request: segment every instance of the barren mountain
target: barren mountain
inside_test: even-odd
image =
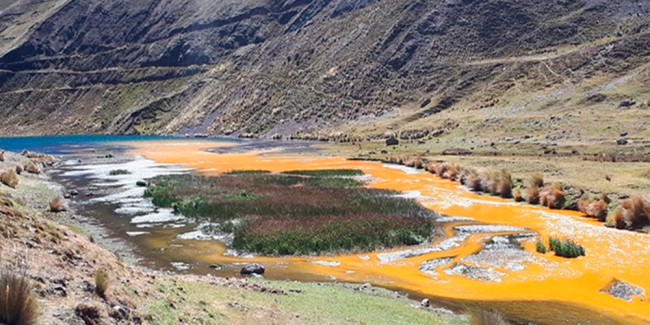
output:
[[[648,97],[646,65],[650,54],[650,1],[612,0],[266,0],[7,0],[0,2],[0,131],[3,135],[65,133],[122,133],[167,134],[202,133],[264,136],[348,132],[352,135],[382,136],[388,127],[416,137],[441,129],[449,132],[463,124],[465,133],[510,125],[513,133],[544,134],[548,131],[532,125],[531,114],[547,124],[548,115],[563,115],[568,122],[574,118],[584,135],[599,133],[594,124],[615,126],[615,119],[596,120],[606,112],[618,112],[621,101],[635,99],[625,116],[640,133],[649,128],[640,120]],[[578,109],[590,109],[581,116],[565,115]]]

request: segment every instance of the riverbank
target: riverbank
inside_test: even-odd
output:
[[[16,189],[0,184],[0,236],[0,267],[24,274],[34,289],[39,308],[38,324],[176,324],[180,322],[196,324],[274,324],[344,324],[348,323],[403,324],[423,323],[432,324],[467,324],[466,318],[430,308],[421,308],[419,303],[407,299],[401,294],[367,285],[326,284],[285,282],[260,279],[223,278],[207,275],[184,275],[146,270],[123,261],[118,255],[95,244],[95,237],[85,232],[85,220],[71,211],[56,213],[50,212],[49,201],[66,192],[44,174],[25,174],[19,175]],[[6,152],[0,170],[6,170],[31,162],[28,157]],[[108,285],[101,298],[96,291],[96,276],[100,271],[108,276]]]
[[[448,239],[415,249],[399,249],[360,255],[323,257],[318,259],[298,257],[278,258],[253,257],[252,260],[273,265],[283,265],[293,273],[329,276],[344,281],[378,284],[419,294],[432,300],[461,305],[473,304],[498,309],[512,319],[547,324],[591,322],[601,324],[645,324],[648,306],[644,293],[650,286],[643,274],[648,262],[644,257],[649,255],[644,239],[646,235],[610,229],[580,217],[578,213],[523,205],[498,198],[468,192],[457,184],[412,168],[364,161],[350,161],[339,157],[288,155],[265,152],[236,153],[219,155],[206,153],[208,147],[189,141],[183,146],[174,143],[173,151],[164,143],[138,144],[131,154],[142,155],[159,163],[183,164],[201,174],[214,175],[234,169],[263,169],[275,172],[306,169],[359,169],[373,177],[370,187],[396,190],[406,193],[427,207],[451,216],[444,227]],[[585,246],[587,255],[571,260],[535,251],[535,240],[547,240],[550,236],[577,241]],[[240,257],[221,255],[226,250],[210,243],[186,241],[192,248],[210,252],[192,257],[206,263],[235,263],[243,261]],[[640,294],[622,298],[612,296],[608,290],[614,283],[641,289]],[[270,272],[285,272],[274,267]],[[534,308],[530,308],[530,301],[534,301]],[[499,248],[495,254],[491,248]]]

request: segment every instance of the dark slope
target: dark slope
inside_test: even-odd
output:
[[[517,83],[533,91],[593,77],[622,75],[646,63],[650,45],[648,30],[650,1],[561,0],[547,1],[525,0],[448,0],[442,1],[352,0],[222,1],[200,0],[94,0],[40,1],[32,0],[19,3],[1,13],[0,95],[2,119],[0,125],[5,134],[64,133],[74,132],[149,133],[204,132],[226,134],[288,135],[298,131],[335,128],[349,121],[373,120],[399,107],[417,104],[422,97],[435,99],[426,107],[406,119],[412,121],[464,104],[475,95],[498,97]]]

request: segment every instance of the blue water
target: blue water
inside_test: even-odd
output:
[[[149,136],[126,136],[104,135],[65,135],[63,136],[48,136],[26,137],[0,137],[0,149],[15,152],[20,152],[24,150],[49,154],[63,154],[78,150],[96,147],[107,143],[114,142],[147,141],[172,140],[184,139],[177,137]],[[239,140],[228,138],[209,138],[200,140],[224,142],[223,141],[235,142]]]

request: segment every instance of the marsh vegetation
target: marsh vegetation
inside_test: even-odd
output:
[[[281,174],[239,171],[215,177],[186,175],[161,176],[151,180],[145,196],[151,197],[155,206],[173,208],[175,212],[185,216],[209,220],[220,225],[221,231],[235,234],[233,243],[234,248],[270,255],[306,254],[345,251],[364,251],[398,246],[424,244],[430,241],[434,228],[433,217],[435,213],[422,207],[413,200],[397,197],[395,191],[362,188],[363,182],[350,176],[362,175],[361,171],[339,171],[289,172]]]

